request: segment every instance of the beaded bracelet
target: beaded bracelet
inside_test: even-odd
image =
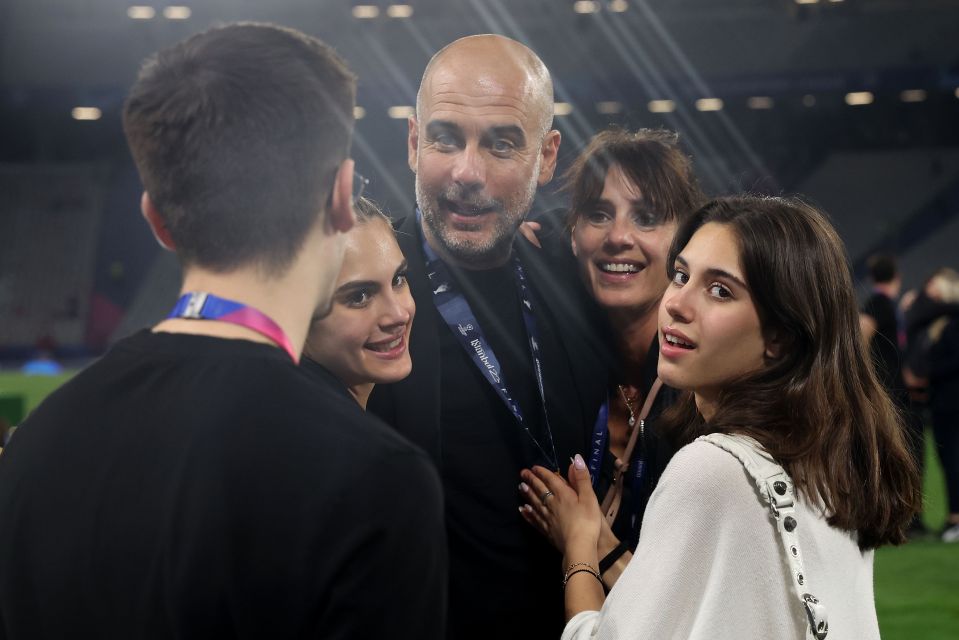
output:
[[[563,584],[564,588],[571,577],[576,574],[584,572],[593,575],[600,583],[604,588],[605,593],[605,588],[599,575],[591,569],[584,568],[580,568],[575,570],[568,574],[564,580]]]
[[[602,580],[598,571],[592,567],[589,563],[583,562],[573,563],[568,566],[564,576],[563,585],[565,587],[571,577],[577,573],[586,572],[592,575],[602,584]],[[573,569],[576,567],[583,567],[578,569]]]

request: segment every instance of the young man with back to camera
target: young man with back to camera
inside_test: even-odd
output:
[[[343,253],[343,234],[352,227],[353,164],[349,156],[356,79],[327,45],[296,31],[266,25],[240,24],[211,29],[160,52],[145,64],[124,107],[124,128],[145,188],[141,210],[160,243],[177,254],[185,272],[181,298],[167,320],[117,343],[109,353],[48,398],[24,423],[0,460],[0,639],[76,637],[117,638],[364,637],[436,638],[443,629],[446,561],[439,482],[425,455],[339,394],[323,387],[296,366],[312,318],[327,311]]]

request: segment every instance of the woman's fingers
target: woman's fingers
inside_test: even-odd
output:
[[[527,484],[527,482],[521,482],[519,488],[528,504],[535,513],[542,519],[548,518],[549,514],[547,507],[544,502],[544,496],[547,501],[552,498],[543,484],[532,477],[529,481],[534,484]]]
[[[584,460],[580,454],[576,454],[573,462],[570,468],[569,477],[569,482],[580,495],[587,491],[592,492],[592,487],[590,475]]]
[[[553,474],[541,467],[533,467],[533,470],[525,470],[520,474],[527,488],[525,492],[531,494],[541,503],[550,498],[555,492],[544,480],[542,472],[548,476]],[[547,477],[546,480],[551,480]]]
[[[531,469],[531,473],[543,484],[544,491],[549,491],[555,495],[561,495],[570,490],[570,486],[566,481],[559,473],[540,466],[535,466]]]
[[[545,536],[549,537],[549,527],[540,514],[534,508],[529,505],[521,505],[519,510],[523,518],[530,524],[536,528],[539,532]]]
[[[536,234],[541,229],[541,225],[538,222],[526,221],[520,225],[519,230],[527,240],[528,240],[538,248],[542,248],[540,243]]]

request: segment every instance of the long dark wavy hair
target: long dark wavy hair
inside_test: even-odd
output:
[[[716,412],[707,425],[689,392],[662,417],[663,430],[680,446],[711,432],[742,434],[756,439],[789,473],[801,495],[812,501],[822,500],[830,525],[857,533],[861,549],[905,542],[905,529],[922,504],[918,469],[906,443],[901,416],[879,383],[860,332],[857,308],[846,251],[837,233],[822,213],[798,199],[747,197],[720,198],[706,204],[683,223],[674,238],[667,261],[672,277],[676,258],[699,228],[708,223],[720,223],[732,229],[739,243],[741,265],[765,335],[775,335],[782,347],[780,357],[768,360],[766,366],[729,383],[719,395]]]

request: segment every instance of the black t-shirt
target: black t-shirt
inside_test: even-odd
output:
[[[425,454],[310,373],[294,366],[281,350],[251,341],[142,332],[118,344],[103,358],[51,395],[23,424],[0,459],[0,639],[36,638],[440,638],[444,628],[446,558],[439,479]]]
[[[475,637],[483,627],[503,628],[505,637],[558,637],[562,629],[562,593],[558,590],[560,557],[540,534],[520,519],[517,509],[521,503],[518,490],[520,469],[536,464],[553,467],[553,450],[543,419],[542,403],[535,380],[529,344],[511,261],[501,268],[484,271],[451,270],[501,366],[507,386],[519,405],[530,434],[526,433],[439,315],[443,391],[440,411],[444,434],[441,461],[447,501],[446,507],[451,569],[449,638]],[[537,325],[542,351],[559,348],[544,322]],[[526,601],[513,602],[516,592],[528,594]],[[496,611],[501,620],[486,619],[490,611]],[[476,593],[476,585],[485,585],[482,595]],[[498,584],[510,585],[500,591],[492,586]],[[523,614],[535,606],[535,616]],[[523,629],[524,618],[530,622],[530,629]]]

